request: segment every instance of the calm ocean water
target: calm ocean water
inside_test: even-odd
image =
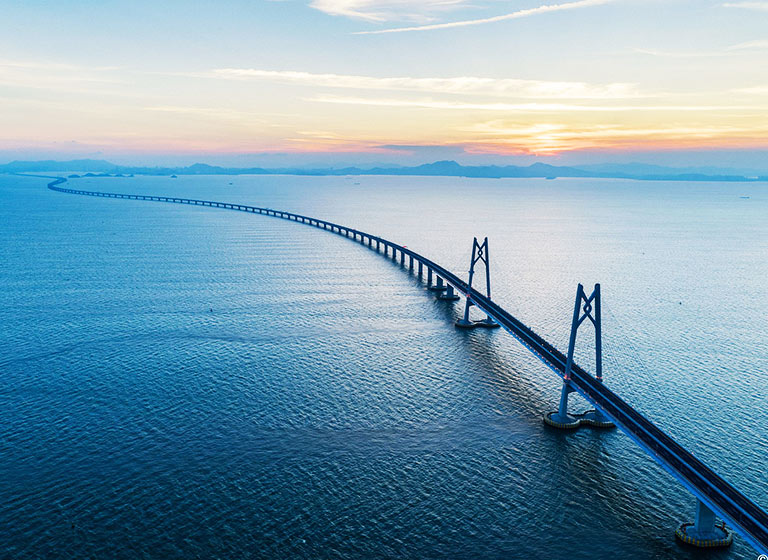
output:
[[[0,558],[289,558],[754,559],[756,554],[738,537],[729,551],[700,552],[675,543],[674,527],[693,517],[695,499],[619,431],[564,434],[545,428],[540,418],[558,402],[559,380],[504,331],[462,333],[451,325],[464,307],[436,301],[415,278],[380,256],[336,235],[277,219],[206,208],[72,196],[48,191],[45,179],[0,175],[0,537]],[[494,300],[564,349],[577,282],[603,284],[606,382],[760,505],[768,508],[768,389],[768,187],[757,184],[636,182],[613,180],[478,180],[447,178],[237,176],[79,179],[72,188],[194,197],[267,206],[324,218],[398,241],[457,272],[467,271],[473,235],[490,237]],[[576,359],[589,366],[591,341],[585,329]],[[588,406],[574,397],[574,410]]]

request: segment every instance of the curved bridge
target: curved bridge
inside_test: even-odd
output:
[[[702,516],[714,526],[714,512],[727,522],[761,554],[768,554],[768,514],[743,494],[695,457],[601,382],[581,367],[573,363],[569,380],[572,387],[617,425],[658,463],[698,498],[697,526]],[[47,185],[49,189],[64,193],[100,197],[206,206],[272,216],[316,227],[354,240],[369,248],[395,260],[399,257],[402,266],[408,258],[409,272],[417,265],[419,278],[426,268],[429,285],[434,274],[438,287],[444,282],[451,296],[455,290],[471,299],[474,304],[530,350],[546,365],[562,378],[566,378],[568,357],[496,303],[438,264],[415,252],[383,238],[328,221],[283,211],[239,204],[173,197],[97,192],[71,189],[60,186],[67,179],[58,177]],[[716,540],[699,540],[681,537],[684,541],[701,546],[718,546]]]

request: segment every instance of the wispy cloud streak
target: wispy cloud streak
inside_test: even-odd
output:
[[[466,94],[523,98],[572,99],[621,99],[647,97],[648,95],[640,93],[633,84],[624,83],[592,84],[581,82],[568,82],[546,81],[503,78],[487,78],[467,76],[443,78],[385,77],[312,73],[296,71],[278,71],[255,69],[230,69],[213,70],[215,76],[233,79],[255,79],[319,87],[349,89],[409,91],[415,91],[446,94]]]
[[[584,8],[607,4],[614,2],[616,0],[579,0],[574,2],[556,4],[542,5],[534,8],[519,10],[511,13],[485,18],[459,21],[425,25],[356,32],[355,34],[361,35],[395,33],[436,30],[472,26],[528,17],[547,13]]]
[[[464,7],[468,2],[464,0],[314,0],[310,3],[311,7],[330,15],[377,22],[393,20],[409,20],[423,23],[432,19],[431,14]]]
[[[764,95],[768,94],[768,85],[764,85],[762,86],[756,86],[744,88],[738,88],[731,90],[736,93],[754,95]]]
[[[656,57],[675,58],[709,58],[733,55],[734,53],[719,51],[705,51],[695,52],[691,51],[687,52],[683,51],[666,51],[654,49],[637,48],[632,51],[638,54]]]
[[[428,99],[417,100],[389,99],[378,99],[354,97],[318,96],[308,100],[322,103],[398,107],[409,107],[446,110],[520,112],[524,113],[533,112],[546,112],[550,113],[569,112],[623,112],[646,111],[697,112],[726,111],[767,111],[767,106],[715,105],[593,105],[554,103],[488,103],[444,101]]]
[[[724,3],[723,6],[729,8],[735,8],[748,9],[768,12],[768,2],[760,1],[745,1],[739,2]]]
[[[768,39],[757,40],[749,41],[730,46],[728,49],[729,51],[742,50],[759,50],[768,49]]]

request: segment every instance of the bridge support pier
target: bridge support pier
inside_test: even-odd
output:
[[[443,301],[456,301],[461,298],[454,292],[454,287],[448,284],[445,287],[445,291],[437,295],[437,299]]]
[[[715,513],[705,504],[702,501],[697,499],[695,518],[694,523],[682,523],[677,529],[675,533],[677,538],[683,542],[690,545],[702,548],[727,547],[732,543],[733,533],[723,522],[717,523]]]
[[[428,290],[439,292],[445,291],[447,289],[443,282],[443,279],[439,276],[435,275],[436,277],[435,285],[430,285]],[[432,271],[430,268],[429,274],[430,278],[432,275]]]

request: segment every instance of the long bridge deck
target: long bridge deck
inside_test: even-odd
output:
[[[761,554],[768,554],[768,514],[622,399],[604,384],[575,363],[572,368],[571,383],[574,389],[608,417],[659,464],[730,525]],[[175,203],[220,208],[267,215],[313,226],[350,238],[379,252],[382,247],[386,257],[391,249],[393,260],[400,254],[401,265],[408,257],[410,271],[418,264],[420,276],[424,268],[443,280],[455,290],[472,298],[473,303],[529,349],[545,364],[561,377],[565,376],[567,359],[564,354],[496,303],[468,285],[456,275],[438,264],[411,250],[383,238],[328,221],[283,211],[240,204],[172,197],[98,192],[65,188],[60,186],[67,179],[58,178],[48,184],[48,189],[65,193],[101,197]]]

